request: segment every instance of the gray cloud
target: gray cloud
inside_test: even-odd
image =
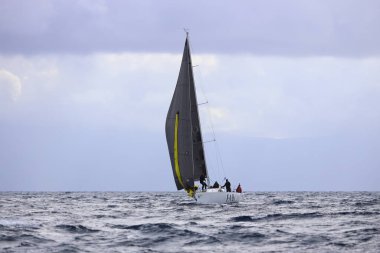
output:
[[[0,53],[6,54],[23,53],[27,54],[44,53],[80,53],[130,51],[151,52],[177,52],[182,50],[183,34],[182,27],[190,28],[198,52],[237,53],[250,53],[264,55],[294,55],[298,56],[329,55],[349,57],[379,55],[380,51],[380,37],[378,30],[380,23],[380,2],[376,1],[270,1],[193,1],[189,2],[173,1],[49,1],[43,0],[25,1],[2,1],[0,8]]]
[[[14,101],[20,96],[22,87],[20,78],[12,73],[3,69],[0,69],[0,105],[4,104],[2,103],[7,103],[11,101]]]

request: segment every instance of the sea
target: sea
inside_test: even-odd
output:
[[[209,205],[201,205],[188,198],[183,192],[0,192],[0,252],[182,252],[360,252],[380,252],[380,192],[244,192],[243,201],[237,204]]]

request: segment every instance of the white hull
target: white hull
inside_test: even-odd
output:
[[[240,201],[242,197],[242,193],[232,192],[218,191],[218,189],[209,189],[205,192],[196,192],[195,197],[194,197],[197,202],[197,203],[204,204],[220,204],[237,203]]]

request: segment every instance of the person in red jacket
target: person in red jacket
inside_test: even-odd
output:
[[[240,183],[239,184],[237,188],[236,189],[237,194],[238,193],[242,193],[242,189]]]

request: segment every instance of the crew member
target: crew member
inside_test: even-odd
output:
[[[207,184],[205,182],[205,176],[202,174],[200,177],[200,182],[202,185],[202,191],[207,189]]]
[[[239,184],[237,188],[236,189],[237,194],[238,193],[242,193],[242,189],[240,183]]]
[[[226,191],[229,192],[231,192],[231,184],[228,180],[227,178],[226,181],[224,185],[221,187],[226,187]]]

